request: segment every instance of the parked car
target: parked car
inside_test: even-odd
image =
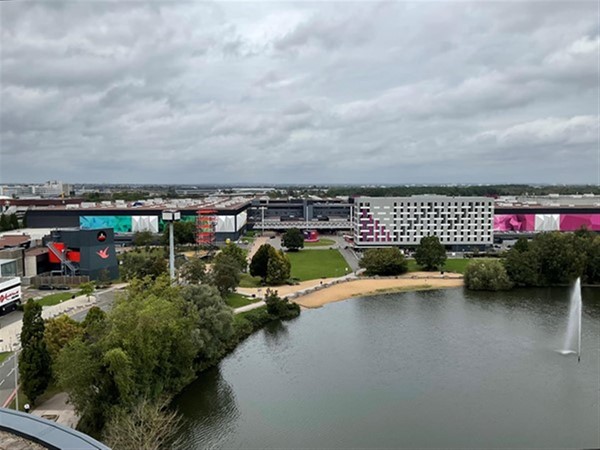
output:
[[[58,285],[54,286],[54,289],[59,290],[70,290],[71,288],[70,286],[64,285]]]
[[[52,290],[55,288],[51,285],[47,284],[42,284],[37,287],[38,290]]]

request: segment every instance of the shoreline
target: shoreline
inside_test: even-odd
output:
[[[330,303],[336,302],[358,297],[380,295],[389,293],[415,291],[462,287],[464,284],[462,276],[446,277],[434,277],[429,274],[425,275],[412,273],[412,277],[382,278],[353,279],[349,281],[327,286],[312,292],[304,293],[298,293],[296,297],[289,299],[307,309],[318,308]]]

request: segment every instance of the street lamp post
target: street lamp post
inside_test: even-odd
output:
[[[170,278],[172,282],[175,278],[174,250],[174,237],[173,224],[181,219],[181,212],[172,210],[167,210],[162,212],[162,217],[163,221],[169,223],[169,256]]]

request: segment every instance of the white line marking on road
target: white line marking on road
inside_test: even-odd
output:
[[[7,375],[7,377],[11,376],[11,374],[13,374],[15,370],[16,369],[12,368]]]
[[[4,380],[0,381],[0,385],[1,387],[3,383],[4,385],[4,382],[7,380],[3,379]]]

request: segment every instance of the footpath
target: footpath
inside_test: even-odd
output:
[[[96,303],[96,298],[93,294],[89,299],[84,295],[81,295],[52,306],[47,306],[42,309],[42,317],[45,319],[53,318],[64,314],[71,315],[93,307]],[[15,344],[20,344],[20,336],[22,325],[22,321],[17,321],[0,328],[0,352],[14,351]],[[120,283],[98,292],[100,294],[120,289],[127,285],[124,283]]]

